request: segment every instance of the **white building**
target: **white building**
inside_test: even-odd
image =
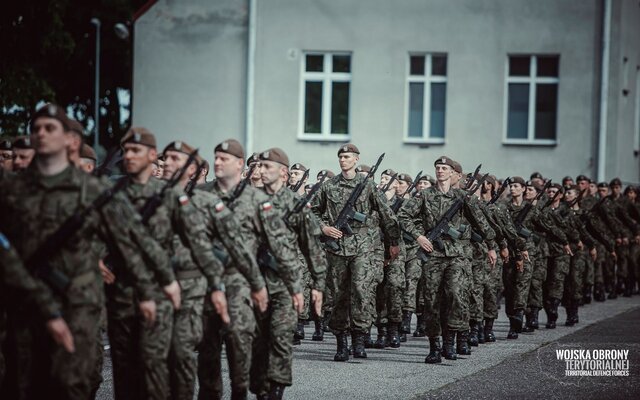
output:
[[[431,174],[433,159],[444,154],[460,161],[467,170],[482,162],[484,171],[528,177],[534,169],[557,180],[566,175],[587,174],[600,180],[617,176],[627,182],[640,182],[640,7],[636,0],[234,0],[152,0],[136,15],[134,61],[133,122],[155,131],[161,146],[178,137],[201,148],[201,153],[211,161],[213,147],[224,138],[235,137],[253,152],[276,146],[285,149],[292,162],[302,162],[316,172],[323,167],[338,170],[336,153],[340,143],[353,142],[361,149],[361,163],[373,163],[380,153],[387,152],[383,166],[414,174],[422,169]]]

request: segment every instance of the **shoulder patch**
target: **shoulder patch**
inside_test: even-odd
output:
[[[223,201],[218,201],[220,202],[216,203],[214,207],[216,212],[218,213],[224,210],[225,206],[225,205]]]
[[[261,207],[263,211],[268,211],[272,209],[272,203],[268,201],[261,204]]]
[[[189,199],[188,195],[184,194],[179,196],[178,200],[181,206],[184,206],[188,204],[189,203]]]
[[[8,239],[1,233],[0,234],[0,247],[4,248],[5,250],[9,250],[10,248],[10,243]]]

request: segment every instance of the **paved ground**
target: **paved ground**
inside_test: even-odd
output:
[[[294,355],[294,386],[285,392],[285,397],[291,399],[307,399],[323,397],[328,399],[451,398],[466,398],[485,399],[517,396],[521,398],[545,397],[550,398],[639,398],[640,384],[640,342],[638,334],[640,326],[640,295],[589,305],[581,309],[579,325],[570,329],[561,325],[555,330],[542,329],[533,334],[521,334],[519,340],[505,340],[508,324],[503,313],[496,323],[497,342],[475,348],[472,355],[434,365],[423,364],[429,342],[423,338],[412,338],[399,349],[368,350],[369,359],[337,363],[332,361],[335,350],[335,338],[329,334],[323,343],[304,340],[302,345],[296,347]],[[613,378],[597,377],[564,377],[565,364],[556,359],[555,349],[559,347],[594,349],[616,348],[630,350],[630,376]],[[107,351],[104,373],[105,381],[98,395],[99,400],[111,398],[111,381],[110,366]],[[310,339],[312,326],[307,326],[306,333]],[[564,322],[565,316],[562,309],[559,321]],[[616,389],[613,393],[607,392],[615,385]],[[225,384],[228,389],[228,380],[225,374]]]

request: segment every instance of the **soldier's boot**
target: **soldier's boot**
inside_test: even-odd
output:
[[[334,361],[349,361],[349,354],[347,334],[348,333],[342,332],[336,333],[337,345],[337,351],[334,357]]]
[[[233,389],[231,395],[231,400],[246,400],[247,398],[248,393],[246,388],[244,389]]]
[[[390,323],[388,329],[387,340],[389,344],[389,347],[394,348],[399,348],[401,344],[400,345],[400,340],[398,330],[398,323]]]
[[[594,291],[594,295],[593,296],[595,301],[599,302],[603,302],[606,301],[606,294],[605,292],[602,284],[596,284]]]
[[[323,330],[325,333],[330,332],[331,332],[331,329],[329,327],[329,323],[331,315],[331,312],[325,312],[325,315],[322,321],[323,321]]]
[[[423,314],[418,314],[417,317],[417,322],[416,329],[413,334],[414,337],[425,337],[426,335],[426,323]]]
[[[430,351],[425,359],[425,363],[429,364],[436,363],[442,363],[440,341],[438,337],[429,338],[430,347]]]
[[[484,332],[485,340],[487,343],[496,342],[496,338],[494,333],[493,331],[493,327],[494,319],[488,318],[484,320]]]
[[[484,330],[482,322],[481,323],[480,321],[476,323],[476,327],[478,338],[478,342],[479,344],[483,344],[486,342],[485,337]]]
[[[548,329],[556,329],[556,322],[558,318],[558,307],[560,303],[559,299],[552,298],[547,301],[547,305],[548,309],[546,310],[547,314],[547,322],[545,326]]]
[[[477,347],[479,343],[478,332],[478,326],[477,321],[471,319],[470,324],[470,333],[468,339],[468,345],[470,346]]]
[[[374,343],[374,347],[378,349],[384,349],[384,348],[389,346],[389,344],[387,338],[387,325],[385,324],[380,324],[377,328],[378,333],[376,342]]]
[[[572,307],[572,321],[574,325],[578,323],[579,323],[579,319],[578,312],[579,308],[576,302],[575,301]]]
[[[468,344],[469,336],[469,330],[462,331],[456,331],[456,353],[460,355],[471,355],[471,350]]]
[[[454,345],[455,337],[455,331],[444,330],[442,340],[443,343],[441,352],[443,357],[448,360],[456,360],[457,357]]]
[[[407,342],[407,334],[405,333],[400,333],[399,335],[399,339],[401,343],[403,343]]]
[[[539,312],[540,308],[536,307],[532,307],[531,310],[531,319],[530,324],[528,321],[528,325],[534,330],[539,329],[539,319],[538,321]]]
[[[524,310],[522,309],[519,309],[515,310],[515,315],[512,317],[514,326],[513,327],[516,333],[521,333],[523,329],[524,314]]]
[[[294,334],[292,343],[294,346],[301,345],[301,341],[300,339],[296,337],[295,332]]]
[[[617,295],[622,295],[625,293],[625,289],[626,287],[625,282],[623,278],[619,278],[618,277],[615,292],[616,290]]]
[[[364,344],[365,348],[373,348],[374,346],[374,342],[371,337],[371,328],[370,326],[366,334],[364,334]]]
[[[518,339],[518,333],[516,330],[516,322],[514,317],[509,317],[509,330],[507,335],[507,339]]]
[[[624,292],[624,297],[631,297],[633,292],[633,283],[634,285],[633,279],[627,278],[625,283]]]
[[[367,358],[367,355],[365,349],[365,334],[359,333],[358,332],[355,336],[353,343],[353,352],[354,358]]]
[[[575,323],[573,315],[573,308],[574,300],[569,300],[565,306],[566,314],[567,317],[564,325],[570,327],[575,325]]]
[[[411,333],[410,327],[412,315],[412,312],[408,311],[404,311],[402,320],[399,332],[402,333],[406,334]]]
[[[294,338],[295,338],[300,340],[305,339],[304,322],[304,321],[299,319],[297,324],[295,333],[294,334]]]
[[[612,285],[612,287],[608,290],[609,296],[608,294],[608,299],[617,299],[618,295],[617,285]]]
[[[284,385],[271,381],[270,383],[270,387],[269,400],[282,400],[284,391],[286,387]]]
[[[314,320],[315,330],[312,336],[312,341],[323,341],[324,333],[323,327],[322,326],[322,322],[320,318],[317,318]]]
[[[586,285],[583,291],[583,303],[585,304],[589,304],[592,302],[592,298],[593,286],[589,285]]]

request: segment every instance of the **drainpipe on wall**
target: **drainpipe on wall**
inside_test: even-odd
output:
[[[246,105],[245,116],[245,153],[248,158],[252,154],[254,145],[253,140],[254,106],[254,86],[255,64],[256,32],[256,21],[257,15],[256,0],[249,0],[248,42],[247,51]]]
[[[611,27],[611,9],[612,5],[611,0],[604,0],[603,30],[602,41],[602,54],[601,77],[600,99],[599,120],[598,147],[597,178],[598,182],[605,180],[606,156],[607,126],[607,117],[609,78],[610,43]]]

